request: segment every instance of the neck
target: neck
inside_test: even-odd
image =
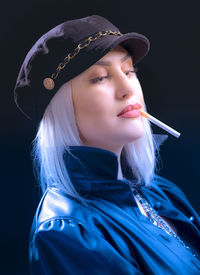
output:
[[[120,158],[121,152],[119,156],[118,154],[118,179],[123,179],[122,169],[121,168]]]

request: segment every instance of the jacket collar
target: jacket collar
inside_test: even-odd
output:
[[[114,153],[110,151],[95,147],[81,146],[69,146],[70,151],[65,151],[64,155],[64,159],[69,176],[72,181],[74,186],[80,195],[90,199],[99,197],[105,199],[105,200],[114,202],[122,208],[128,205],[133,208],[133,206],[138,207],[132,195],[131,187],[134,185],[134,187],[139,189],[142,194],[149,202],[153,207],[159,203],[160,207],[158,210],[158,214],[173,219],[188,222],[182,212],[178,211],[173,205],[169,199],[161,189],[158,184],[156,179],[152,181],[152,184],[149,188],[143,187],[143,181],[139,185],[133,175],[131,179],[125,179],[121,180],[117,179],[118,171],[118,156]],[[127,164],[124,158],[122,162]]]
[[[67,170],[72,178],[91,179],[89,180],[96,179],[113,180],[117,180],[118,170],[118,158],[117,154],[107,150],[95,147],[83,146],[69,146],[70,152],[66,151],[64,155],[64,159],[67,166]]]
[[[118,174],[118,158],[117,154],[107,150],[99,148],[86,146],[69,146],[69,151],[66,150],[64,154],[64,159],[69,176],[74,186],[80,195],[84,195],[86,196],[92,194],[96,196],[110,196],[109,194],[118,192],[119,197],[119,190],[123,196],[123,191],[128,192],[127,196],[131,195],[130,194],[131,184],[129,180],[125,179],[121,180],[117,178]],[[133,176],[132,182],[137,181]],[[123,166],[122,170],[128,167]]]

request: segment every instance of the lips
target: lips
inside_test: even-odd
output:
[[[138,110],[142,108],[141,104],[140,103],[136,103],[133,105],[129,105],[124,108],[117,116],[120,116],[130,111],[134,110]]]

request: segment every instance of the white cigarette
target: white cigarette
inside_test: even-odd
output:
[[[152,116],[140,109],[139,112],[140,110],[141,115],[145,117],[146,118],[148,118],[151,122],[155,124],[161,128],[165,130],[177,138],[179,138],[180,135],[181,134],[172,128],[168,126],[162,122]]]

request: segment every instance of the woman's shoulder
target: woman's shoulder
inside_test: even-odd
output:
[[[170,196],[174,196],[180,199],[188,202],[188,199],[186,195],[182,189],[182,187],[168,179],[158,175],[157,174],[152,182],[152,188],[155,189],[159,188],[160,189],[166,194]]]
[[[119,274],[142,274],[139,269],[136,259],[127,255],[128,260],[120,253],[114,247],[105,237],[102,232],[95,227],[92,221],[96,213],[71,197],[59,192],[59,190],[51,189],[46,192],[42,198],[36,214],[32,229],[29,245],[29,257],[31,274]]]
[[[188,216],[195,216],[198,221],[200,222],[199,217],[197,213],[191,204],[187,196],[184,192],[181,187],[168,179],[165,178],[157,175],[152,182],[152,183],[151,187],[153,191],[158,193],[167,200],[170,200],[176,208],[180,210]]]
[[[47,220],[54,218],[66,216],[70,216],[73,209],[77,207],[81,207],[81,203],[77,200],[71,196],[56,188],[49,188],[44,194],[41,199],[36,212],[36,218],[39,224]]]
[[[90,207],[85,204],[79,200],[71,196],[56,188],[49,188],[44,194],[41,199],[36,211],[31,231],[31,240],[33,235],[41,231],[46,231],[47,228],[53,230],[59,230],[65,223],[69,226],[74,226],[77,224],[87,224],[87,218],[91,213]]]

